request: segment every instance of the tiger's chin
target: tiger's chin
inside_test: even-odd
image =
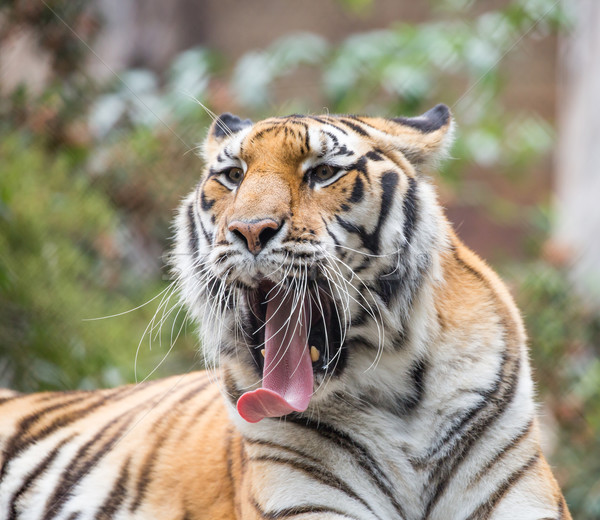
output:
[[[239,415],[249,422],[257,422],[267,417],[280,417],[296,412],[304,412],[314,400],[319,401],[320,387],[344,367],[345,358],[341,347],[344,330],[343,321],[331,296],[318,282],[275,283],[263,277],[254,288],[245,290],[243,295],[248,313],[246,337],[250,356],[245,356],[247,368],[236,372],[242,377],[236,377],[242,385],[238,394],[236,405]]]

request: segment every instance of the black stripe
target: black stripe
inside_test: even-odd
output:
[[[334,124],[330,119],[325,120],[322,118],[318,116],[307,116],[308,118],[316,121],[324,125],[330,126],[336,129],[345,135],[348,135],[347,131],[342,128],[338,125]],[[339,118],[335,118],[336,121],[339,121]]]
[[[359,465],[367,474],[371,480],[377,487],[389,500],[401,518],[406,518],[403,508],[398,502],[396,498],[393,485],[387,476],[379,466],[366,447],[348,434],[324,422],[315,420],[294,413],[287,416],[287,422],[292,422],[301,426],[305,427],[314,431],[324,438],[329,440],[352,456]]]
[[[94,437],[81,446],[76,454],[63,472],[53,495],[46,503],[44,520],[48,520],[54,516],[58,515],[73,488],[114,446],[121,438],[126,429],[140,411],[150,403],[160,404],[166,394],[156,394],[141,402],[137,402],[131,407],[112,419],[94,435]],[[111,396],[110,403],[114,403],[141,390],[146,390],[153,382],[123,388],[123,390],[116,395]],[[111,428],[120,422],[124,422],[113,435],[96,447],[103,439],[104,434]],[[191,379],[179,387],[179,391],[188,385],[196,383],[197,379]],[[87,414],[98,406],[93,405],[84,410],[85,414],[79,414],[78,419]],[[97,405],[104,404],[107,398]]]
[[[417,184],[416,179],[412,177],[408,177],[409,187],[404,197],[403,206],[403,215],[404,217],[403,232],[407,244],[411,243],[417,223],[419,206],[419,201],[416,195],[417,189]]]
[[[499,451],[496,454],[492,459],[490,459],[482,469],[478,471],[471,481],[473,483],[480,480],[487,472],[493,466],[508,452],[518,445],[530,432],[533,425],[533,420],[530,420],[524,428]]]
[[[382,192],[381,199],[381,203],[377,225],[375,229],[368,237],[366,246],[375,253],[379,252],[380,238],[382,228],[386,221],[391,210],[396,189],[398,182],[398,174],[393,171],[389,171],[384,173],[381,179],[381,186]]]
[[[325,227],[326,231],[333,241],[336,246],[340,246],[341,244],[339,240],[334,233],[330,230],[328,225],[326,221],[323,217],[321,217]]]
[[[20,420],[16,428],[16,432],[8,441],[6,447],[3,451],[2,458],[4,462],[0,471],[0,481],[1,483],[6,474],[11,459],[18,455],[23,450],[37,441],[42,439],[48,434],[52,433],[60,427],[64,425],[64,416],[57,419],[37,433],[29,435],[30,430],[44,415],[78,403],[94,396],[94,394],[74,394],[75,398],[49,405],[26,416]],[[54,394],[49,394],[49,397],[57,399],[64,398],[63,394],[58,393]]]
[[[35,480],[46,471],[46,470],[55,459],[63,446],[70,441],[75,435],[71,435],[63,440],[43,459],[41,463],[37,466],[25,477],[21,486],[14,494],[9,503],[9,516],[7,520],[16,520],[18,516],[17,506],[19,498],[28,491]]]
[[[199,249],[199,242],[195,221],[193,203],[192,201],[189,205],[187,213],[188,223],[189,241],[189,245],[190,251],[194,254],[198,253]]]
[[[483,284],[492,292],[495,294],[488,281],[481,272],[477,270],[467,263],[459,256],[458,252],[455,247],[454,252],[454,257],[457,262],[461,267],[467,271],[476,278]]]
[[[347,126],[356,132],[360,135],[366,137],[370,137],[370,134],[361,126],[351,121],[345,120],[347,119],[338,119],[341,123]]]
[[[23,396],[23,394],[15,392],[13,394],[12,391],[10,396],[0,398],[0,406],[6,403]]]
[[[108,496],[104,502],[100,507],[96,515],[96,520],[104,520],[112,518],[116,514],[127,495],[127,483],[129,479],[129,469],[131,462],[131,458],[130,456],[122,466],[119,475],[114,484]]]
[[[321,130],[321,132],[329,137],[333,141],[334,149],[339,146],[339,141],[337,137],[333,133],[326,130]]]
[[[112,448],[121,437],[132,422],[139,409],[135,407],[110,420],[94,437],[81,446],[64,471],[52,496],[47,500],[44,513],[43,520],[49,520],[58,516],[76,485]],[[125,417],[125,419],[114,434],[97,447],[95,445],[102,441],[105,433]]]
[[[204,237],[208,244],[208,245],[212,245],[214,237],[207,231],[205,227],[201,218],[199,216],[198,220],[202,232]]]
[[[536,452],[526,463],[513,473],[497,488],[495,492],[490,495],[466,520],[484,520],[488,519],[495,508],[508,491],[523,477],[526,472],[532,468],[536,464],[540,457],[540,453]]]
[[[255,497],[252,502],[255,509],[262,518],[269,520],[278,520],[306,514],[316,513],[327,514],[335,514],[341,517],[353,520],[360,520],[356,517],[352,516],[345,512],[325,506],[317,505],[300,505],[273,511],[264,511],[260,506]]]
[[[204,190],[202,189],[200,194],[201,204],[201,209],[206,212],[207,212],[214,206],[215,202],[215,199],[211,200],[207,199]]]
[[[309,464],[301,460],[265,455],[259,456],[251,457],[250,460],[288,466],[307,475],[314,480],[322,484],[333,488],[344,493],[350,498],[360,503],[376,518],[380,518],[373,510],[367,502],[361,497],[344,481],[339,478],[333,473],[320,466],[324,463],[321,461],[317,463],[318,465]]]
[[[462,420],[444,436],[444,440],[438,444],[438,451],[448,440],[462,432],[460,439],[448,455],[444,458],[434,474],[430,486],[433,492],[426,506],[425,518],[427,518],[440,498],[444,493],[453,476],[462,463],[467,459],[469,452],[474,445],[510,405],[515,395],[519,380],[519,370],[520,362],[519,358],[513,359],[504,354],[503,359],[496,382],[492,390],[485,393],[479,405],[470,410]]]
[[[423,359],[420,359],[414,362],[409,372],[409,376],[412,382],[413,390],[412,396],[402,399],[401,406],[407,412],[411,412],[419,405],[423,398],[425,391],[425,384],[424,382],[428,366],[427,362]]]
[[[366,157],[373,161],[382,161],[384,160],[384,156],[383,156],[381,151],[379,150],[370,150],[366,155]]]
[[[209,381],[202,381],[199,387],[195,387],[185,394],[169,407],[169,410],[161,416],[159,420],[153,425],[153,432],[156,432],[156,436],[151,448],[147,451],[140,469],[136,485],[136,494],[134,499],[129,508],[130,512],[134,512],[141,504],[146,494],[147,489],[153,478],[154,467],[160,454],[160,449],[174,428],[168,420],[173,414],[178,415],[181,406],[196,396],[209,385]],[[196,413],[193,418],[197,419],[212,403],[210,400],[206,405],[202,406]]]
[[[365,179],[371,185],[371,181],[368,173],[367,162],[366,156],[362,156],[355,161],[355,162],[350,165],[346,166],[344,169],[348,172],[355,170],[359,172]]]
[[[364,195],[364,186],[362,181],[360,177],[356,176],[354,184],[351,195],[348,200],[351,203],[359,203],[363,199]]]
[[[398,180],[398,174],[393,171],[388,171],[381,177],[381,190],[382,190],[380,207],[377,224],[373,232],[368,233],[363,226],[354,224],[336,215],[336,220],[347,232],[358,235],[364,247],[371,251],[374,255],[379,253],[381,231],[389,215],[392,205]]]
[[[277,133],[281,132],[282,128],[284,127],[285,123],[272,124],[272,125],[257,132],[251,136],[251,142],[255,142],[262,139],[266,135],[270,133]]]
[[[504,353],[496,379],[492,388],[481,392],[482,398],[477,405],[467,410],[453,426],[448,430],[444,434],[429,451],[428,458],[430,458],[437,454],[449,443],[452,438],[457,436],[470,426],[480,413],[486,411],[486,408],[495,405],[501,405],[505,406],[509,404],[505,399],[500,398],[514,395],[518,381],[518,375],[519,359],[509,361]],[[501,410],[497,408],[493,418],[500,414]],[[463,437],[468,437],[468,435],[463,433]],[[516,369],[509,370],[509,366]],[[509,373],[508,378],[506,381],[507,373]]]
[[[558,503],[558,520],[563,520],[566,518],[565,511],[567,509],[565,501],[564,496],[560,495]]]

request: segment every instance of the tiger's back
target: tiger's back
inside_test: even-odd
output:
[[[107,390],[43,393],[28,395],[9,393],[0,398],[0,517],[12,520],[19,519],[86,518],[92,510],[94,518],[230,519],[235,517],[232,480],[239,469],[240,438],[230,422],[218,389],[204,371],[157,381]]]

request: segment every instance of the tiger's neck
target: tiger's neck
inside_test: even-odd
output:
[[[235,416],[235,422],[245,438],[250,457],[264,457],[265,445],[280,454],[291,450],[298,456],[313,455],[337,471],[354,471],[340,457],[340,451],[352,454],[378,474],[364,474],[365,481],[387,495],[402,498],[397,503],[401,517],[417,517],[436,505],[449,474],[480,463],[471,455],[481,439],[502,446],[524,427],[531,431],[533,443],[537,443],[537,431],[523,328],[517,311],[505,287],[488,267],[457,240],[453,239],[454,246],[440,255],[441,279],[428,278],[414,302],[408,336],[398,351],[384,351],[376,366],[356,376],[351,362],[347,369],[354,379],[329,394],[326,400],[316,402],[304,413],[250,425]],[[493,428],[499,417],[503,420],[504,428]]]

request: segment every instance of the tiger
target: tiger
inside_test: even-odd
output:
[[[112,389],[23,394],[6,390],[0,396],[0,516],[8,520],[197,519],[396,520],[571,519],[568,507],[542,451],[525,330],[517,307],[502,280],[456,236],[440,204],[430,176],[450,150],[455,126],[449,108],[441,104],[419,116],[390,118],[347,115],[293,115],[254,122],[228,113],[216,116],[200,149],[205,165],[198,184],[181,204],[174,222],[174,244],[169,260],[180,301],[197,325],[206,370]]]

